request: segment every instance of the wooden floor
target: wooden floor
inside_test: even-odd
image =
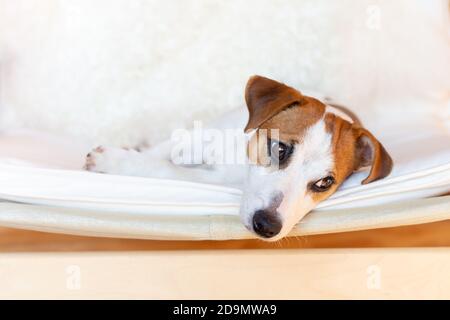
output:
[[[450,279],[447,274],[450,267],[450,248],[437,248],[450,246],[450,220],[436,223],[365,231],[292,238],[273,244],[255,240],[230,241],[153,241],[82,237],[0,228],[0,274],[5,275],[0,282],[0,299],[318,299],[450,299]],[[419,247],[435,247],[425,249]]]
[[[47,253],[0,253],[0,299],[450,299],[450,278],[447,273],[450,268],[450,248],[371,248],[366,249],[292,249],[270,250],[198,250],[146,251]]]
[[[73,236],[4,228],[0,228],[0,252],[71,252],[94,251],[131,251],[154,250],[176,250],[235,249],[264,249],[297,248],[374,248],[379,247],[383,248],[390,247],[441,247],[450,246],[450,220],[433,223],[411,226],[332,234],[292,238],[288,238],[276,243],[269,243],[258,240],[208,241],[160,241],[102,238]]]

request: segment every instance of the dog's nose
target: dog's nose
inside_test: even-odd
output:
[[[276,213],[263,210],[259,210],[254,213],[253,219],[253,228],[256,233],[261,236],[265,238],[271,238],[277,235],[280,231],[282,227],[281,221],[276,215]]]

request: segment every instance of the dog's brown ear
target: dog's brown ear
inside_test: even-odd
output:
[[[249,111],[249,119],[244,131],[246,132],[258,128],[265,122],[281,111],[294,104],[301,104],[302,100],[302,95],[299,91],[284,84],[261,76],[253,76],[248,80],[245,92],[246,103]]]
[[[383,146],[369,131],[363,128],[355,128],[356,142],[355,154],[356,160],[356,169],[367,166],[372,166],[369,174],[362,182],[363,185],[383,178],[390,174],[393,166],[393,162],[392,159]]]

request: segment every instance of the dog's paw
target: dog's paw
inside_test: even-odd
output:
[[[94,149],[86,155],[85,164],[83,168],[84,170],[102,173],[106,173],[102,171],[101,172],[102,165],[104,162],[104,158],[105,148],[101,146],[98,146],[98,147]]]
[[[99,146],[87,154],[84,167],[85,170],[100,173],[121,174],[122,167],[123,167],[130,152],[124,149],[116,148],[108,148],[101,146]]]

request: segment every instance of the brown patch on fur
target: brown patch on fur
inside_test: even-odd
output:
[[[353,125],[347,121],[333,114],[326,114],[325,121],[327,129],[332,135],[332,142],[331,142],[333,149],[332,151],[334,156],[334,169],[336,185],[340,185],[347,177],[353,173],[355,166],[355,138],[353,132]]]
[[[262,124],[251,138],[249,142],[247,151],[251,163],[266,166],[271,163],[268,155],[267,144],[267,138],[277,139],[282,142],[290,144],[293,143],[301,143],[306,130],[322,118],[325,110],[325,105],[318,100],[313,98],[304,96],[304,104],[300,106],[295,105],[280,112]],[[273,137],[273,130],[278,130],[278,137]]]
[[[280,134],[280,140],[288,142],[291,141],[298,142],[302,141],[303,136],[306,130],[322,118],[326,107],[323,103],[316,99],[304,96],[304,104],[300,106],[295,105],[279,113],[261,125],[259,129],[278,129]]]

